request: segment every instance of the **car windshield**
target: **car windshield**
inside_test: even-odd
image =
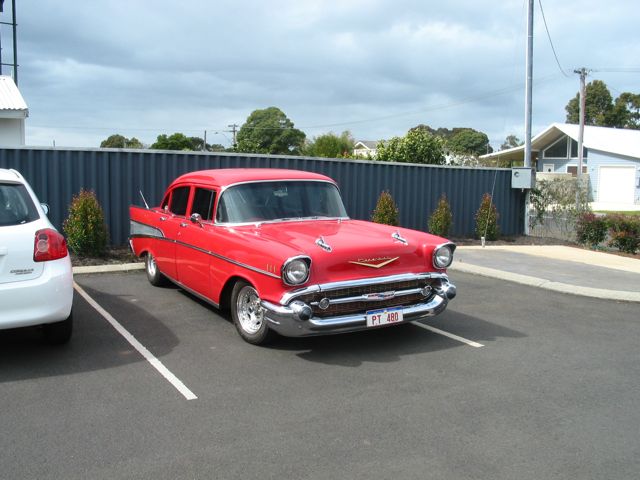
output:
[[[250,183],[233,186],[224,191],[219,200],[216,217],[216,221],[220,223],[242,223],[313,218],[346,218],[347,214],[336,186],[332,183],[313,181],[276,181],[274,182]]]
[[[34,221],[39,218],[37,210],[25,186],[21,184],[4,183],[0,183],[0,227],[24,224]]]

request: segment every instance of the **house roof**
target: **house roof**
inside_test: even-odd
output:
[[[374,141],[359,141],[355,143],[355,148],[358,148],[359,145],[370,150],[376,149],[378,144],[378,142]]]
[[[585,148],[633,158],[640,158],[640,130],[614,128],[590,126],[585,126],[583,144]],[[564,135],[568,136],[578,142],[579,126],[574,124],[554,123],[531,140],[532,151],[540,151]],[[524,152],[524,146],[520,146],[484,155],[480,158],[501,158],[507,160],[522,160]]]
[[[0,117],[20,118],[24,118],[28,116],[28,107],[18,88],[11,77],[7,76],[0,76]]]

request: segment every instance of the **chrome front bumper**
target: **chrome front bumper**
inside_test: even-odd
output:
[[[264,310],[264,317],[268,322],[270,328],[282,335],[291,337],[321,335],[343,333],[368,329],[366,322],[366,311],[347,315],[321,318],[313,316],[312,307],[299,300],[292,300],[286,305],[279,305],[263,300],[261,304]],[[438,315],[446,309],[448,302],[456,296],[456,287],[448,281],[447,275],[437,274],[439,283],[432,296],[423,302],[402,306],[403,318],[402,324],[426,317]],[[371,310],[375,310],[375,304],[371,304]],[[344,282],[339,285],[344,287]]]

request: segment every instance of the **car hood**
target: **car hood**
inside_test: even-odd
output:
[[[260,237],[268,243],[285,245],[287,251],[309,256],[312,260],[312,275],[309,282],[318,283],[337,279],[365,278],[407,273],[420,273],[434,270],[432,263],[432,254],[435,246],[447,242],[445,239],[422,232],[357,220],[318,220],[313,221],[266,223],[253,228],[252,235]]]

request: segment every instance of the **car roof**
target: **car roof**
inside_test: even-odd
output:
[[[189,182],[205,183],[223,187],[234,184],[246,182],[282,180],[305,180],[324,181],[335,183],[331,178],[323,175],[305,171],[281,169],[255,168],[241,168],[237,169],[216,169],[196,171],[185,174],[174,180],[173,184]]]
[[[4,169],[0,168],[0,181],[8,181],[14,183],[18,182],[23,184],[24,180],[23,177],[16,171],[12,169]]]

